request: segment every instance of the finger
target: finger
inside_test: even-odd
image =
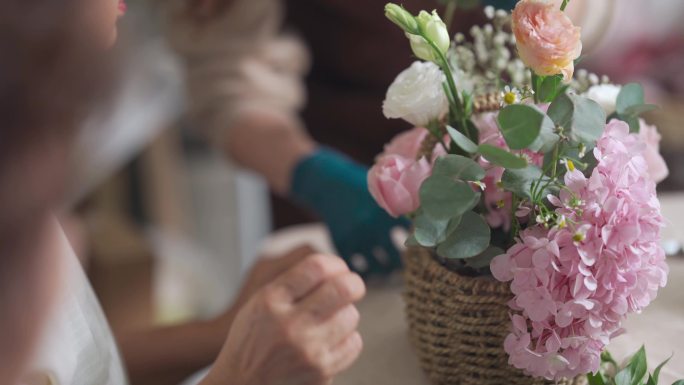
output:
[[[296,265],[283,273],[270,285],[274,290],[282,292],[285,297],[284,300],[294,303],[306,296],[331,277],[349,272],[348,267],[339,257],[321,254],[315,254],[307,257]]]
[[[270,282],[306,258],[316,253],[316,252],[310,245],[302,245],[281,256],[269,258],[271,257],[262,258],[259,263],[259,267],[263,267],[263,269],[259,269],[261,276],[259,277],[262,282]]]
[[[365,284],[359,275],[351,272],[347,272],[333,277],[325,282],[313,292],[299,303],[298,306],[315,319],[322,321],[327,319],[341,309],[361,299],[365,294]]]
[[[331,348],[336,346],[342,342],[357,330],[360,320],[360,315],[357,309],[354,305],[347,305],[347,306],[338,311],[326,321],[318,326],[311,328],[312,337],[322,341],[325,341]]]
[[[327,364],[330,372],[336,375],[352,366],[353,363],[357,360],[363,349],[363,340],[358,332],[354,332],[346,338],[331,350],[329,356],[330,362]]]

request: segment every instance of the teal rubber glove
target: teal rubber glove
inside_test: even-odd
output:
[[[498,9],[503,9],[509,11],[513,9],[518,1],[519,0],[485,0],[481,3],[486,6],[493,6]]]
[[[398,252],[391,239],[390,233],[394,227],[401,226],[407,228],[408,224],[405,220],[392,218],[375,202],[368,191],[367,178],[367,169],[343,155],[330,149],[321,149],[299,162],[293,172],[290,196],[296,202],[317,214],[327,225],[335,246],[352,270],[364,276],[389,273],[401,267],[401,260]]]

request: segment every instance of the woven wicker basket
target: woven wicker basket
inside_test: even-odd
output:
[[[434,385],[537,385],[554,383],[529,377],[508,364],[508,357],[503,348],[503,342],[510,329],[509,309],[507,303],[512,297],[508,284],[498,282],[489,277],[466,277],[448,270],[435,261],[428,250],[413,247],[405,253],[405,300],[411,338],[423,369]]]

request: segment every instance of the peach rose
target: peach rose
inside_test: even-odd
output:
[[[512,13],[512,27],[516,40],[519,56],[536,74],[546,76],[562,74],[567,82],[572,78],[574,70],[574,60],[580,56],[582,48],[580,28],[575,26],[567,15],[556,6],[553,2],[545,0],[520,0]]]

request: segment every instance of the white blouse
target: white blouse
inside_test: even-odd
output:
[[[59,241],[57,257],[61,258],[64,269],[63,280],[64,286],[58,296],[56,306],[46,325],[45,333],[34,362],[30,369],[31,379],[25,385],[43,384],[58,385],[127,385],[126,377],[113,336],[103,312],[78,260],[61,228],[56,223],[56,229],[59,233]]]

